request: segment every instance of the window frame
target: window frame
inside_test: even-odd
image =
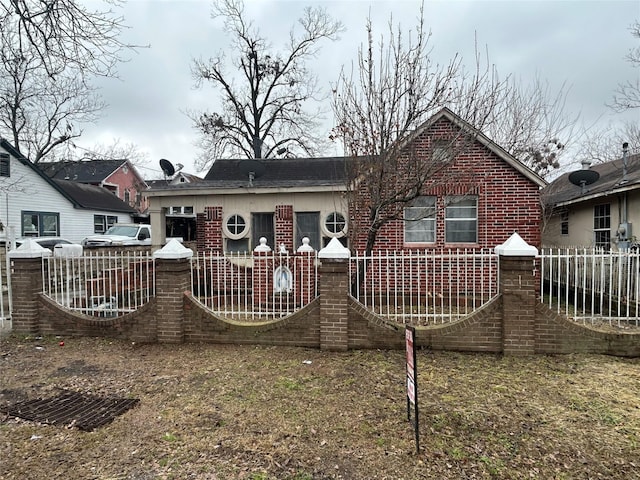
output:
[[[404,243],[409,245],[428,244],[432,244],[436,243],[437,220],[437,196],[422,195],[417,197],[407,206],[405,206],[403,213],[403,221]],[[409,233],[419,233],[421,232],[426,233],[425,238],[421,239],[409,239]],[[430,224],[430,228],[418,229],[413,229],[407,228],[411,225],[420,225],[422,224]],[[414,205],[424,200],[428,200],[429,205]],[[409,217],[414,217],[413,213],[417,214],[414,219]]]
[[[267,245],[273,249],[275,249],[275,216],[274,212],[251,212],[251,242],[250,246],[254,248],[260,245],[259,239],[264,236],[267,240]],[[265,232],[264,228],[270,221],[269,231]],[[258,225],[259,222],[264,222],[264,225]]]
[[[105,234],[106,230],[118,222],[118,217],[115,215],[98,214],[94,214],[94,234]],[[99,220],[101,221],[102,231],[97,228]]]
[[[595,248],[603,248],[608,251],[611,247],[611,204],[607,203],[608,204],[598,204],[593,206],[593,231],[594,233],[593,240]]]
[[[310,246],[317,250],[321,250],[322,234],[320,224],[320,217],[321,213],[318,211],[304,211],[302,212],[295,212],[295,229],[294,248],[296,249],[302,245],[302,238],[308,237],[310,241]],[[306,227],[311,224],[312,222],[315,227],[315,232],[308,232]],[[305,217],[310,221],[302,226],[304,228],[304,232],[301,228],[301,221]]]
[[[569,212],[568,210],[564,210],[560,212],[560,235],[564,236],[568,236],[569,234]]]
[[[11,175],[11,158],[9,154],[4,152],[0,152],[0,177],[4,177],[9,178]]]
[[[478,195],[465,195],[463,196],[450,196],[445,198],[445,210],[444,214],[445,218],[445,244],[477,244],[478,242]],[[449,235],[465,233],[467,230],[461,229],[451,229],[454,225],[465,222],[473,222],[474,229],[467,232],[473,233],[473,239],[457,240],[451,240]],[[474,211],[474,216],[464,216],[450,215],[455,211],[460,210],[471,207]],[[455,206],[473,199],[473,205],[467,205]]]
[[[232,240],[239,240],[248,237],[249,229],[249,225],[244,216],[238,213],[234,213],[229,215],[224,219],[222,227],[223,227],[223,232],[226,237]],[[230,222],[235,218],[236,220],[234,223],[230,225]],[[243,226],[242,230],[236,230],[241,226]],[[237,219],[243,220],[240,224]],[[233,227],[233,229],[229,227]]]
[[[60,216],[59,212],[34,211],[24,210],[21,213],[21,237],[50,237],[60,236]],[[37,225],[35,226],[35,230],[25,230],[25,216],[37,217]],[[50,217],[55,218],[55,230],[45,230],[46,224],[47,223],[45,217]]]
[[[342,212],[338,211],[332,211],[324,216],[321,226],[321,230],[322,235],[327,237],[334,238],[332,237],[340,238],[345,237],[347,230],[347,218]],[[342,228],[338,230],[337,226],[342,224]],[[341,220],[339,222],[337,219],[338,216]],[[332,220],[329,219],[333,216]]]

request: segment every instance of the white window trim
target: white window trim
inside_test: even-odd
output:
[[[234,213],[227,216],[223,219],[222,225],[222,229],[225,236],[226,237],[233,240],[239,240],[249,236],[250,231],[249,227],[249,223],[247,221],[245,215]],[[243,231],[239,233],[233,233],[228,229],[227,224],[230,218],[235,217],[233,216],[238,216],[242,218],[245,223],[245,227]]]
[[[348,227],[348,217],[343,213],[337,210],[333,210],[328,212],[321,212],[321,223],[320,227],[322,236],[333,238],[341,238],[347,235]],[[339,232],[332,232],[327,228],[326,224],[328,217],[333,214],[337,214],[341,215],[345,222],[343,229]]]

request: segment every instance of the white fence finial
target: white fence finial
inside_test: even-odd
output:
[[[327,246],[320,250],[318,254],[318,258],[333,259],[346,259],[350,258],[350,250],[342,245],[338,238],[334,237],[330,241]]]
[[[514,232],[509,239],[506,240],[503,244],[496,246],[494,250],[496,254],[503,256],[538,256],[538,249],[535,247],[530,245],[525,241],[520,236],[517,232]]]
[[[271,247],[268,246],[266,237],[260,237],[259,241],[260,243],[259,245],[254,248],[254,252],[271,252]]]

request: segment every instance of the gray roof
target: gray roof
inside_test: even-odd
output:
[[[254,178],[251,185],[255,188],[280,188],[342,186],[346,185],[345,157],[325,157],[323,158],[274,158],[258,160],[248,159],[217,159],[211,167],[204,180],[187,183],[172,184],[168,182],[156,181],[151,184],[151,190],[157,190],[211,189],[243,189],[249,186],[249,171],[254,171]]]
[[[70,180],[83,183],[99,183],[103,181],[122,165],[128,161],[124,159],[117,160],[98,160],[76,161],[44,162],[38,164],[39,168],[48,176],[53,179],[64,180]]]
[[[253,182],[253,187],[279,187],[344,185],[346,181],[345,157],[326,157],[322,158],[274,158],[259,160],[217,159],[205,177],[205,179],[210,185],[227,188],[246,187],[249,181],[247,170],[252,167],[252,162],[256,162],[257,170],[263,167],[263,173],[256,172]]]
[[[562,206],[585,201],[629,190],[640,189],[640,154],[628,156],[626,181],[623,181],[623,158],[604,163],[594,165],[589,169],[598,173],[600,178],[592,184],[585,186],[586,192],[582,192],[582,187],[570,182],[569,177],[572,172],[566,173],[559,177],[542,190],[541,194],[544,202],[549,205]]]
[[[128,213],[131,214],[136,213],[136,210],[123,201],[110,191],[102,187],[68,180],[54,180],[55,183],[72,198],[79,208],[95,210],[102,210],[112,212]]]
[[[64,197],[76,208],[120,212],[134,212],[136,211],[123,202],[112,193],[102,187],[81,184],[69,181],[58,181],[52,179],[39,168],[42,164],[35,165],[31,162],[10,143],[3,138],[0,138],[0,146],[18,161],[22,164],[30,169]],[[77,187],[91,187],[83,189]]]

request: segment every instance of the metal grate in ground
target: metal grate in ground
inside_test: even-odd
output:
[[[109,423],[117,416],[123,414],[138,403],[140,399],[133,399],[102,397],[73,391],[62,390],[62,394],[46,399],[38,399],[21,402],[8,406],[4,411],[8,416],[17,417],[26,420],[56,425],[72,426],[84,431],[90,431]]]

